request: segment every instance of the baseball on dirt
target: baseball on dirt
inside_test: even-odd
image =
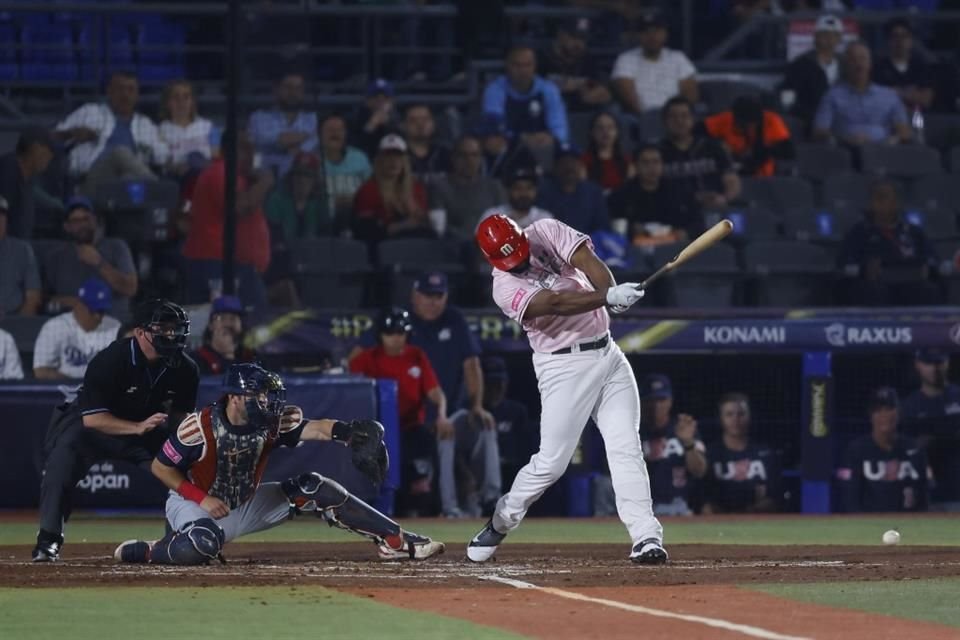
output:
[[[895,530],[888,530],[883,534],[882,538],[882,542],[886,545],[895,545],[899,544],[900,540],[900,533]]]

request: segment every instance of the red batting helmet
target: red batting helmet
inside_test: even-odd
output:
[[[476,239],[480,249],[490,264],[503,271],[509,271],[524,262],[530,255],[529,242],[523,231],[513,219],[501,214],[496,214],[485,219],[479,224],[476,234]]]

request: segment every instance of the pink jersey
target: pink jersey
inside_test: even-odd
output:
[[[557,220],[545,219],[532,223],[525,231],[530,244],[531,267],[526,273],[519,275],[493,269],[493,298],[505,315],[521,324],[534,351],[541,353],[549,353],[604,334],[609,330],[609,316],[605,307],[573,316],[545,316],[526,321],[523,316],[532,298],[541,290],[562,291],[595,291],[594,287],[584,273],[570,265],[571,256],[584,241],[592,248],[592,244],[588,236]]]

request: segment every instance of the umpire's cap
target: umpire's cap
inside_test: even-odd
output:
[[[395,307],[384,312],[379,319],[378,326],[378,330],[380,334],[390,334],[409,333],[412,329],[411,315],[405,310],[399,307]]]

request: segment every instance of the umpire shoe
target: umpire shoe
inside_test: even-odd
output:
[[[54,562],[58,560],[64,540],[63,534],[53,534],[41,529],[37,538],[37,542],[32,552],[32,561],[37,563],[46,562]]]
[[[129,540],[120,544],[116,549],[114,553],[114,558],[116,562],[133,563],[148,563],[150,560],[150,554],[153,543],[139,540]]]
[[[496,531],[491,518],[484,527],[469,543],[467,549],[467,555],[468,559],[474,562],[484,562],[488,560],[493,556],[499,545],[505,538],[507,534]]]
[[[665,564],[668,560],[668,555],[661,542],[657,539],[649,538],[635,544],[630,555],[630,559],[634,564],[659,565]]]
[[[436,541],[424,536],[409,532],[403,531],[400,536],[389,536],[378,543],[378,555],[381,560],[424,560],[443,553],[445,549],[444,543]]]

